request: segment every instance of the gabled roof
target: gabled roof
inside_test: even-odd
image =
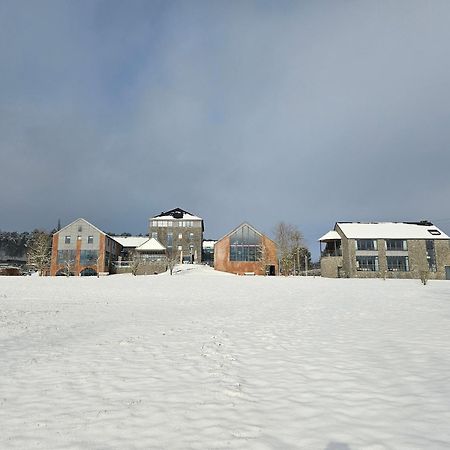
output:
[[[444,232],[430,222],[425,221],[421,222],[375,222],[371,223],[351,222],[336,222],[335,229],[338,227],[347,238],[352,239],[437,239],[441,240],[450,239]]]
[[[341,240],[341,237],[337,231],[331,230],[321,237],[318,241],[321,242],[333,240]]]
[[[134,248],[138,247],[148,240],[148,236],[111,236],[112,239],[119,243],[122,247],[129,248]]]
[[[151,239],[148,239],[138,247],[137,246],[136,251],[165,251],[166,249],[158,240],[154,238],[149,238]]]
[[[199,220],[203,220],[203,219],[191,213],[180,208],[175,208],[173,209],[165,212],[161,212],[160,214],[153,217],[155,219],[162,219],[167,220],[178,219]]]
[[[276,243],[270,238],[259,231],[257,229],[247,222],[244,222],[242,223],[231,231],[218,240],[217,242],[219,242],[229,236],[235,232],[240,228],[245,225],[252,229],[254,232],[261,236],[263,236],[270,240],[271,241],[276,245]]]
[[[106,233],[101,230],[85,219],[83,218],[78,218],[61,229],[56,232],[55,234],[59,234],[60,233],[67,228],[79,221],[82,221],[96,230],[100,233],[104,235],[106,235]]]

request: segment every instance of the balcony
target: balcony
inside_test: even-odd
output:
[[[321,257],[338,257],[342,256],[342,251],[339,247],[339,249],[329,250],[323,250],[321,253]]]

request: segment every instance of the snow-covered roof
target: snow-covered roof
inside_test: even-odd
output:
[[[174,208],[174,209],[164,212],[154,217],[151,219],[160,220],[203,220],[203,219],[187,211],[180,208]]]
[[[134,248],[138,247],[144,243],[149,239],[147,236],[112,236],[111,238],[115,240],[117,242],[124,247],[129,247]]]
[[[362,223],[356,222],[349,223],[342,222],[335,223],[347,238],[352,239],[450,239],[444,232],[434,225],[429,222],[417,223],[393,222]]]
[[[202,248],[206,249],[210,249],[214,248],[215,243],[218,242],[215,240],[204,240],[202,244]]]
[[[136,248],[136,251],[163,251],[166,249],[165,248],[158,240],[154,238],[151,238],[146,240],[143,244]]]
[[[341,237],[336,231],[332,230],[328,232],[319,239],[320,242],[332,240],[340,240],[341,238]]]
[[[170,215],[162,216],[157,216],[152,218],[152,220],[203,220],[203,219],[197,216],[189,214],[183,214],[183,217],[181,218],[174,218],[174,217]]]

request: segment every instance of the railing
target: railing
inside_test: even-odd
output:
[[[342,250],[340,249],[335,249],[337,250],[327,251],[322,251],[321,253],[321,257],[335,257],[342,256]]]
[[[117,268],[128,268],[132,266],[133,262],[134,261],[116,261],[112,262],[112,265]]]
[[[112,265],[116,268],[130,268],[134,265],[138,264],[139,265],[151,265],[155,263],[166,263],[167,261],[166,257],[165,256],[155,255],[156,256],[138,258],[137,260],[123,261],[116,261],[112,262]]]

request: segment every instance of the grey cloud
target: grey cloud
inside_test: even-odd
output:
[[[64,221],[82,215],[108,230],[146,232],[147,216],[178,205],[205,217],[207,237],[218,237],[244,219],[269,232],[279,219],[297,223],[311,244],[337,220],[365,220],[440,219],[450,217],[445,208],[450,194],[449,99],[450,62],[448,43],[450,35],[447,24],[450,8],[447,2],[265,2],[134,2],[119,2],[2,2],[0,24],[0,154],[2,163],[0,184],[1,228],[51,227],[60,216]]]

